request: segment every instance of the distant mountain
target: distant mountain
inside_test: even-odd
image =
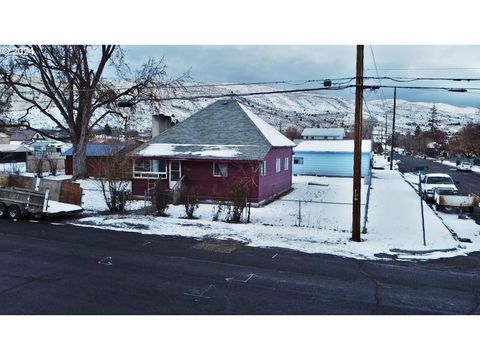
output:
[[[292,125],[300,128],[317,126],[321,127],[336,126],[352,127],[354,120],[354,100],[318,92],[305,92],[301,93],[270,94],[250,96],[238,99],[266,121],[278,129],[283,129]],[[148,105],[138,105],[134,108],[121,110],[129,116],[129,127],[141,131],[150,131],[152,114],[158,112],[173,116],[173,120],[181,121],[195,112],[217,100],[215,99],[198,99],[196,100],[178,100],[164,101],[156,110]],[[425,128],[428,121],[433,103],[416,103],[397,99],[396,127],[398,131],[405,132],[409,131],[413,132],[417,124]],[[435,103],[438,118],[443,130],[453,133],[466,123],[480,120],[480,114],[476,108],[470,107],[458,107],[451,105],[439,103]],[[254,85],[230,86],[195,88],[187,88],[179,92],[177,96],[191,97],[201,95],[215,95],[229,93],[239,94],[252,92],[271,91],[276,89],[270,87]],[[367,101],[368,106],[364,106],[364,120],[371,117],[381,124],[385,124],[385,111],[389,111],[387,119],[389,130],[391,126],[393,99],[388,99],[384,106],[381,100]],[[32,126],[43,128],[55,128],[55,124],[34,108],[25,119],[29,121]],[[23,115],[28,105],[17,98],[8,117],[14,119]],[[106,120],[111,125],[121,126],[121,122],[111,118]]]

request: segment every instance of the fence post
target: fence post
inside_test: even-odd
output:
[[[367,225],[369,205],[370,198],[371,182],[371,176],[368,176],[368,174],[365,178],[365,181],[368,185],[367,195],[365,208],[364,219],[363,227],[362,232],[363,234],[367,234]],[[367,180],[367,178],[368,179],[368,183]]]
[[[419,170],[419,176],[418,181],[419,181],[418,185],[420,198],[421,212],[422,226],[423,244],[425,247],[426,245],[425,226],[424,215],[423,204],[423,200],[421,190],[421,174]]]
[[[299,213],[298,211],[299,225],[297,226],[301,227],[301,201],[299,201]]]
[[[147,190],[145,190],[144,193],[144,215],[146,215],[146,210],[147,212],[146,208],[147,204],[146,206],[147,202]]]

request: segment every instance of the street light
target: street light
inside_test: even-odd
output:
[[[117,103],[117,106],[120,108],[130,108],[134,106],[134,104],[132,101],[126,100],[128,101],[121,101]],[[124,129],[124,134],[125,140],[128,144],[127,132],[128,120],[128,115],[125,116]]]

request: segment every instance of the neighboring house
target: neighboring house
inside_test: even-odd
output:
[[[100,174],[102,163],[108,162],[111,157],[115,155],[120,151],[124,151],[127,147],[125,143],[119,144],[94,144],[88,143],[86,152],[87,160],[87,176],[92,177],[96,177]],[[72,147],[63,154],[66,156],[65,165],[65,175],[73,175],[73,157],[74,153]]]
[[[176,186],[186,186],[194,188],[202,201],[229,198],[232,185],[240,183],[248,185],[250,189],[250,198],[253,203],[262,203],[289,190],[292,183],[292,168],[291,164],[292,148],[296,145],[252,112],[245,106],[233,100],[219,100],[203,109],[134,150],[130,155],[134,158],[132,190],[135,195],[143,195],[146,189],[151,189],[158,180],[164,189],[172,189]]]
[[[349,177],[353,176],[354,140],[339,140],[331,141],[307,140],[297,145],[294,151],[293,170],[293,175],[311,175],[322,176]],[[361,159],[362,163],[361,170],[362,176],[370,175],[371,171],[371,155],[372,147],[371,140],[362,140],[362,154]]]
[[[302,139],[307,140],[343,140],[345,136],[345,128],[305,128],[302,133]]]
[[[10,141],[10,137],[4,133],[0,133],[0,172],[4,171],[9,172],[22,172],[26,171],[27,156],[30,151],[30,149],[18,141]]]
[[[36,131],[35,130],[27,129],[16,129],[11,132],[11,141],[29,142],[42,140],[46,140],[44,136]]]

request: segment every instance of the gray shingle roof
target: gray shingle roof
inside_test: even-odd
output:
[[[137,156],[162,156],[172,158],[214,158],[245,160],[263,160],[272,146],[295,146],[289,140],[247,110],[235,100],[219,100],[203,109],[134,150],[130,155]]]

